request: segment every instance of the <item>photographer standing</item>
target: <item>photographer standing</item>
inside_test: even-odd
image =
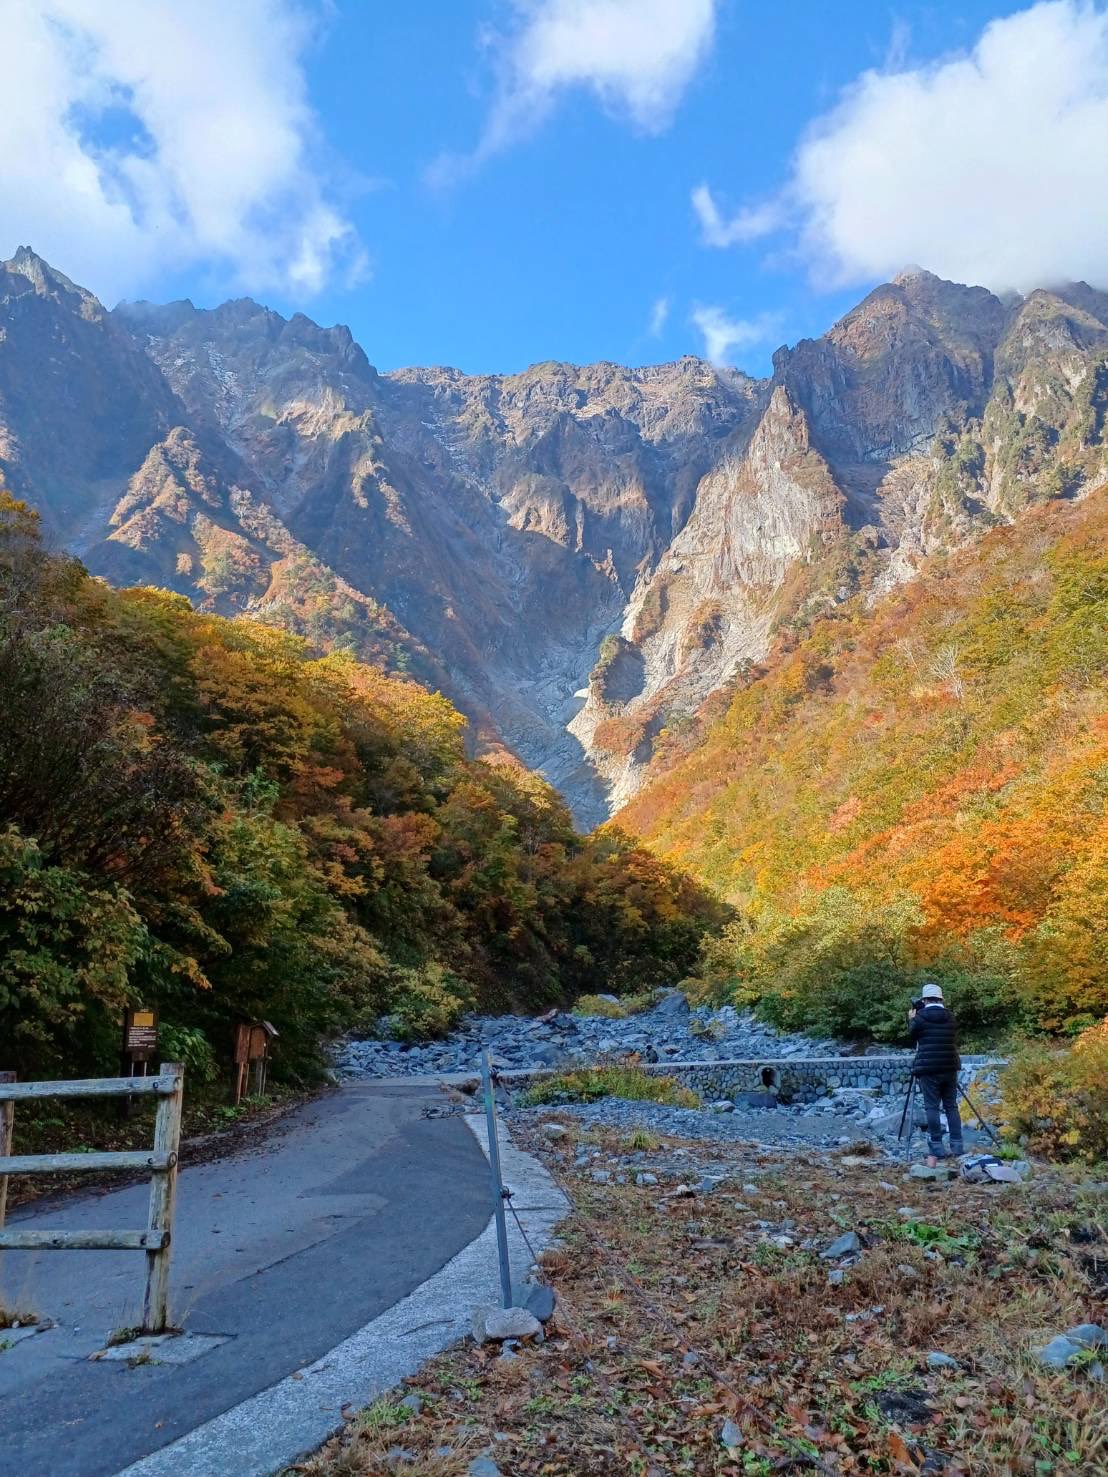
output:
[[[957,1030],[954,1016],[945,1006],[941,987],[929,982],[923,986],[919,1000],[913,1002],[908,1013],[910,1038],[917,1048],[912,1070],[921,1087],[926,1115],[929,1146],[928,1165],[934,1169],[939,1158],[945,1156],[940,1106],[946,1118],[950,1141],[950,1153],[956,1157],[963,1153],[962,1128],[958,1105],[958,1073],[961,1065],[957,1045]]]

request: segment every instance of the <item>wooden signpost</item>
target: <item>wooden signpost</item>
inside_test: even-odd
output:
[[[149,1074],[151,1061],[156,1059],[158,1052],[158,1012],[142,1006],[125,1010],[123,1019],[121,1053],[121,1071],[124,1076],[143,1078]],[[120,1100],[120,1116],[129,1117],[135,1109],[134,1096],[127,1096]]]
[[[249,1023],[241,1023],[235,1029],[233,1058],[235,1070],[233,1089],[233,1102],[237,1105],[247,1093],[251,1067],[253,1067],[253,1095],[262,1096],[265,1090],[270,1052],[270,1043],[280,1035],[269,1021],[260,1021]]]

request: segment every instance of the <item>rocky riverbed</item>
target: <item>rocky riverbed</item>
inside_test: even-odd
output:
[[[466,1016],[452,1034],[443,1040],[411,1044],[385,1039],[347,1040],[336,1053],[335,1069],[346,1077],[391,1077],[475,1071],[483,1044],[489,1047],[495,1067],[503,1071],[590,1064],[600,1059],[636,1053],[647,1062],[825,1057],[849,1050],[837,1041],[780,1032],[734,1007],[691,1007],[679,990],[666,991],[652,1009],[623,1019],[559,1012],[535,1019],[521,1016]]]
[[[869,1078],[856,1050],[837,1041],[776,1031],[747,1012],[728,1007],[691,1007],[680,991],[665,991],[652,1009],[622,1019],[556,1011],[539,1018],[466,1016],[450,1036],[440,1041],[404,1043],[384,1038],[347,1040],[336,1054],[335,1069],[345,1077],[442,1076],[476,1072],[482,1047],[488,1045],[495,1068],[504,1072],[589,1065],[635,1054],[645,1062],[796,1061],[843,1057],[843,1071],[832,1075],[826,1091],[803,1091],[784,1101],[774,1092],[735,1092],[692,1109],[613,1099],[556,1108],[590,1126],[651,1131],[702,1141],[749,1141],[786,1146],[842,1146],[864,1137],[891,1156],[902,1153],[896,1136],[903,1104],[900,1088],[884,1092]],[[907,1057],[909,1052],[883,1046],[870,1048],[868,1055]],[[973,1148],[985,1142],[967,1122],[966,1142]],[[922,1120],[918,1112],[914,1146],[923,1150]],[[513,1107],[510,1094],[502,1095],[502,1107]]]

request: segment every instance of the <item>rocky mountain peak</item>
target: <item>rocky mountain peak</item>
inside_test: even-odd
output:
[[[648,367],[542,361],[514,374],[468,374],[442,365],[376,372],[348,329],[280,315],[246,297],[220,305],[124,303],[111,313],[26,248],[0,269],[0,477],[41,507],[51,532],[107,577],[167,584],[220,611],[244,611],[415,672],[460,703],[484,741],[504,743],[566,790],[582,823],[594,823],[635,790],[646,765],[746,663],[762,660],[782,630],[842,601],[911,576],[921,559],[1044,496],[1073,496],[1103,476],[1108,391],[1108,294],[1082,283],[1008,300],[913,269],[878,287],[822,336],[779,351],[767,381],[690,356]]]
[[[0,263],[0,274],[10,279],[23,279],[38,297],[50,297],[86,318],[97,319],[104,317],[104,309],[95,296],[77,285],[43,259],[29,246],[19,246],[11,259]],[[17,295],[21,289],[16,281],[10,280],[5,284],[0,284],[0,290]]]

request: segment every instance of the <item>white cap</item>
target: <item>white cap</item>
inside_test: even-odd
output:
[[[943,1001],[943,992],[940,986],[934,983],[930,982],[923,986],[921,993],[921,999]]]

